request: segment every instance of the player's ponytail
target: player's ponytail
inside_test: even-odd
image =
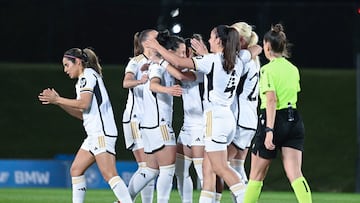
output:
[[[223,56],[224,58],[223,63],[223,67],[226,72],[229,73],[234,69],[236,61],[238,51],[240,51],[240,46],[239,35],[237,31],[233,28],[225,25],[220,25],[216,27],[216,31],[217,37],[219,37],[222,43],[223,49]]]
[[[134,36],[134,57],[139,55],[143,53],[143,47],[139,39],[139,37],[140,33],[138,32],[136,32]]]
[[[102,68],[99,62],[99,58],[98,57],[92,49],[93,48],[86,48],[81,51],[84,53],[84,60],[86,63],[86,68],[91,68],[95,70],[98,74],[102,76]]]

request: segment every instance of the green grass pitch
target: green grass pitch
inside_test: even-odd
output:
[[[5,203],[71,203],[71,189],[46,189],[42,188],[20,189],[14,189],[0,188],[0,203]],[[313,193],[313,203],[360,203],[360,194],[350,193]],[[294,193],[290,192],[276,192],[264,191],[261,195],[259,203],[297,203]],[[89,189],[86,196],[85,203],[114,203],[115,197],[111,190],[99,190]],[[181,203],[181,201],[177,191],[173,189],[169,203]],[[229,191],[227,189],[223,194],[222,202],[226,203],[230,203],[232,202]],[[195,189],[193,201],[198,202],[200,191]],[[141,203],[140,197],[135,203]],[[153,201],[156,202],[156,194]]]

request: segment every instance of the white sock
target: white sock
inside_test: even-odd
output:
[[[199,202],[200,203],[213,203],[215,200],[215,192],[208,191],[202,190],[200,195]]]
[[[133,176],[129,183],[128,189],[132,200],[136,200],[135,199],[137,195],[150,181],[155,179],[159,173],[159,170],[155,169],[152,169],[148,167],[144,168],[142,168],[142,170],[138,173]]]
[[[132,186],[134,179],[137,175],[138,174],[146,167],[146,162],[138,162],[138,168],[134,173],[131,178],[129,182],[128,189],[130,186],[131,184]],[[129,194],[130,193],[130,189],[127,190],[129,190]],[[133,200],[135,200],[134,198]]]
[[[202,188],[203,182],[203,175],[202,170],[203,158],[193,158],[194,167],[196,171],[196,172],[201,184],[201,188]]]
[[[175,169],[175,173],[177,180],[177,185],[180,196],[182,200],[182,203],[190,203],[192,202],[193,188],[193,183],[191,177],[189,173],[189,169],[191,165],[192,161],[190,157],[185,156],[181,154],[177,154],[176,161]]]
[[[154,191],[155,180],[153,179],[140,191],[142,203],[152,203],[153,199],[153,195]],[[136,174],[140,173],[145,167],[146,169],[146,162],[138,162],[138,168],[136,172],[133,175],[130,181],[130,183],[135,176],[135,174]]]
[[[155,186],[155,179],[154,179],[150,180],[150,181],[141,191],[141,197],[142,203],[152,203],[153,201],[153,197]]]
[[[175,171],[175,164],[171,164],[173,165],[161,166],[159,167],[160,171],[159,176],[157,180],[157,186],[156,184],[157,192],[157,202],[160,203],[166,203],[169,201],[170,195],[172,188],[173,184],[173,178]]]
[[[233,194],[236,200],[236,203],[241,203],[243,202],[246,188],[246,185],[243,183],[241,182],[233,185],[229,188]]]
[[[108,182],[108,183],[113,191],[118,200],[123,203],[132,203],[132,200],[129,193],[125,183],[123,181],[120,177],[121,176],[113,176]]]
[[[231,198],[233,203],[236,203],[237,202],[236,197],[232,192],[231,194]]]
[[[235,169],[241,176],[242,180],[247,184],[248,180],[244,166],[244,164],[245,160],[236,159],[232,159],[230,162],[231,167]]]
[[[72,202],[75,203],[83,203],[85,198],[86,189],[86,180],[84,175],[81,176],[73,177],[72,178]]]
[[[220,203],[221,202],[222,194],[223,193],[216,193],[215,196],[215,203]]]

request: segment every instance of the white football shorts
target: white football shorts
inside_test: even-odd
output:
[[[205,143],[204,142],[205,126],[201,125],[197,126],[183,126],[180,131],[178,138],[178,143],[182,144],[182,145],[190,147],[193,146],[204,146]]]
[[[130,150],[135,151],[139,149],[144,148],[141,132],[139,128],[139,122],[135,121],[131,121],[127,123],[123,123],[123,128],[125,143],[126,149]]]
[[[95,156],[101,153],[106,152],[116,155],[115,147],[117,138],[117,136],[110,136],[100,135],[98,136],[88,136],[83,142],[81,146],[81,149],[91,152]]]
[[[176,145],[176,141],[175,134],[172,127],[170,125],[166,124],[162,123],[164,124],[160,124],[160,126],[152,129],[144,128],[141,130],[143,139],[144,148],[144,152],[149,154],[154,152],[160,149],[165,146],[169,146]]]
[[[230,107],[220,106],[214,106],[207,110],[205,114],[206,118],[206,122],[205,143],[205,149],[207,152],[216,151],[222,151],[227,149],[227,145],[230,144],[233,139],[236,129],[236,124],[235,119],[231,110]]]
[[[249,147],[250,147],[251,143],[252,140],[255,135],[256,131],[257,130],[245,128],[238,126],[237,126],[235,135],[232,142],[236,147],[241,149],[243,150]]]

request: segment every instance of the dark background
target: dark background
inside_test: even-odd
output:
[[[360,15],[357,10],[360,6],[360,1],[343,0],[338,2],[314,1],[254,1],[228,0],[152,0],[63,0],[59,1],[39,0],[0,0],[0,61],[9,62],[60,62],[64,51],[73,47],[83,48],[90,46],[95,48],[103,63],[110,64],[125,64],[132,54],[133,36],[135,32],[148,28],[170,28],[175,21],[181,23],[183,29],[180,35],[186,37],[194,33],[201,33],[207,41],[211,29],[218,24],[231,24],[238,21],[244,21],[256,26],[255,31],[259,34],[260,40],[265,32],[269,30],[271,25],[280,22],[284,24],[288,39],[294,44],[292,61],[301,67],[332,68],[354,68],[354,54],[359,48],[359,37]],[[170,10],[180,7],[180,15],[174,19],[170,17]]]

